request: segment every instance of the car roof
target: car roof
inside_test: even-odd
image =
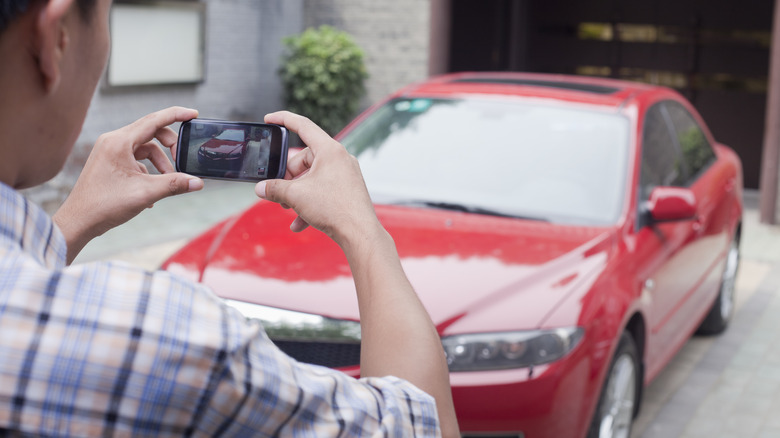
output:
[[[478,73],[468,72],[449,74],[435,77],[423,82],[412,85],[399,91],[395,97],[414,97],[418,96],[437,97],[462,97],[468,95],[486,95],[526,97],[561,100],[576,103],[598,105],[618,108],[624,105],[628,100],[641,94],[659,91],[671,91],[664,87],[606,78],[549,74],[502,72]]]

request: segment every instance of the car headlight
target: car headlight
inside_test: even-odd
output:
[[[235,308],[249,319],[259,320],[269,337],[274,340],[315,341],[354,343],[359,343],[361,338],[360,322],[354,321],[329,318],[314,314],[287,310],[240,301],[225,299],[226,304]]]
[[[571,351],[583,337],[584,331],[581,327],[573,327],[548,330],[542,330],[496,333],[471,334],[450,336],[442,339],[448,365],[450,371],[473,371],[521,368],[549,363],[559,359]]]

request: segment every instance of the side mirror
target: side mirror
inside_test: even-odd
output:
[[[649,200],[643,206],[644,225],[659,222],[680,221],[694,219],[697,213],[696,200],[694,193],[689,189],[677,187],[657,187],[652,190]]]

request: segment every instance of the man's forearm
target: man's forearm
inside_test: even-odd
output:
[[[436,398],[443,436],[459,436],[452,400],[447,367],[440,339],[432,322],[402,270],[393,240],[387,232],[378,224],[373,233],[364,234],[343,246],[354,275],[360,309],[362,333],[361,376],[382,376],[393,375],[407,380]]]
[[[94,236],[88,235],[80,225],[81,221],[74,217],[66,211],[68,206],[64,206],[53,215],[52,219],[63,234],[67,245],[67,264],[70,264],[84,247]]]
[[[268,114],[264,121],[283,125],[300,136],[307,147],[288,161],[288,176],[293,180],[267,180],[256,185],[256,192],[260,197],[292,207],[299,216],[290,228],[300,232],[306,223],[324,232],[340,245],[348,259],[355,281],[361,318],[362,337],[361,370],[363,376],[394,376],[407,380],[435,398],[443,435],[458,437],[458,428],[453,406],[446,363],[438,333],[403,272],[393,240],[377,219],[357,161],[347,150],[306,118],[287,112]]]

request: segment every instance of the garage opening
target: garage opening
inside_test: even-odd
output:
[[[612,77],[669,86],[676,89],[692,101],[707,122],[717,140],[734,148],[743,161],[746,188],[758,188],[765,115],[773,1],[738,1],[710,2],[702,0],[660,0],[652,2],[631,0],[484,0],[479,3],[467,0],[451,0],[449,71],[526,71]]]

